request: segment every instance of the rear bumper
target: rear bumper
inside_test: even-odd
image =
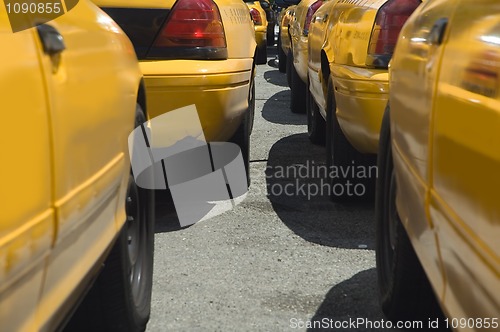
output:
[[[379,140],[380,129],[385,108],[387,104],[389,91],[388,74],[387,70],[369,69],[365,68],[335,65],[331,64],[330,68],[334,86],[337,109],[337,115],[339,123],[346,137],[353,146],[362,153],[377,153]]]
[[[210,141],[226,141],[232,136],[241,122],[243,114],[248,107],[249,84],[251,79],[253,59],[234,59],[219,61],[196,61],[188,60],[154,61],[141,62],[140,66],[143,73],[146,87],[147,105],[149,117],[152,118],[173,110],[190,105],[196,105],[206,139]]]

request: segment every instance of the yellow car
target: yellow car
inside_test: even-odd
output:
[[[5,46],[0,54],[2,104],[12,121],[5,121],[0,134],[3,155],[0,169],[2,176],[2,212],[0,218],[0,318],[2,331],[53,331],[62,328],[94,282],[82,306],[99,308],[98,314],[85,318],[78,313],[80,328],[85,330],[88,322],[93,325],[86,331],[143,330],[149,318],[152,282],[154,202],[153,194],[139,189],[130,176],[127,137],[134,127],[145,119],[146,104],[138,96],[144,92],[142,77],[132,45],[127,37],[110,18],[87,0],[81,1],[65,14],[43,24],[13,33],[4,5],[0,11],[0,43]]]
[[[376,174],[374,170],[375,156],[378,150],[378,140],[383,113],[388,100],[388,66],[400,31],[405,21],[420,4],[421,0],[379,0],[377,1],[335,1],[312,18],[309,34],[309,57],[308,72],[309,86],[307,99],[308,131],[311,141],[321,144],[326,124],[326,157],[327,165],[335,170],[346,170],[350,167],[366,170],[360,176],[355,172],[334,172],[340,176],[331,177],[331,199],[336,200],[348,200],[373,196]],[[354,193],[345,189],[355,186],[359,189]]]
[[[424,3],[408,21],[402,31],[391,63],[389,104],[382,124],[379,155],[379,177],[377,191],[377,265],[381,303],[386,316],[392,320],[409,319],[434,323],[437,309],[436,300],[447,317],[440,321],[440,327],[461,331],[497,331],[500,327],[500,206],[498,202],[500,155],[498,132],[500,125],[500,6],[497,0],[468,1],[464,0],[432,0]]]
[[[256,45],[253,25],[246,5],[239,0],[95,0],[97,4],[110,15],[130,38],[135,48],[144,78],[149,115],[152,118],[195,103],[206,140],[210,142],[217,141],[232,141],[240,146],[248,170],[250,135],[252,129],[255,103],[255,63]]]
[[[267,47],[268,27],[268,23],[266,13],[260,2],[261,1],[248,0],[244,0],[248,7],[249,8],[251,17],[254,24],[255,37],[257,44],[256,64],[267,64]]]
[[[289,26],[290,22],[293,18],[294,13],[295,5],[294,5],[282,10],[278,19],[279,25],[278,41],[277,45],[278,51],[279,71],[284,73],[287,72],[288,74],[287,67],[288,64],[287,59],[291,49],[291,45],[289,31]],[[287,73],[288,82],[290,87],[290,80]]]
[[[287,58],[288,63],[287,68],[290,73],[290,78],[291,100],[290,105],[292,113],[306,113],[306,107],[307,76],[308,60],[308,37],[310,24],[314,14],[323,4],[323,0],[303,0],[294,8],[294,15],[289,25],[288,31],[290,38],[290,52]]]

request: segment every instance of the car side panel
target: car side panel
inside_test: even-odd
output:
[[[54,183],[54,202],[57,213],[57,236],[47,269],[38,319],[40,325],[51,330],[61,317],[53,317],[54,312],[59,314],[71,308],[65,300],[74,301],[74,290],[102,256],[125,221],[124,199],[129,173],[127,138],[133,128],[137,93],[141,76],[133,48],[129,40],[112,20],[89,1],[82,0],[74,9],[57,19],[48,23],[60,32],[67,48],[58,56],[41,55],[50,98],[51,133],[53,140],[54,172],[57,176]]]
[[[500,140],[497,132],[500,127],[500,46],[500,3],[490,0],[480,0],[472,2],[460,1],[451,26],[449,40],[445,48],[434,109],[433,139],[431,215],[440,241],[441,254],[445,265],[447,290],[444,303],[452,317],[496,317],[500,311],[500,209],[498,202],[498,189],[500,185]]]
[[[328,77],[323,77],[322,69],[327,69],[322,67],[321,54],[325,46],[326,37],[335,21],[330,19],[331,13],[336,2],[336,0],[331,0],[322,5],[315,14],[311,22],[308,39],[308,62],[309,88],[318,106],[323,117],[326,119],[326,90],[328,83]]]
[[[428,170],[431,151],[429,144],[431,129],[431,116],[443,47],[430,42],[432,28],[438,19],[452,16],[454,0],[436,0],[423,3],[410,18],[401,32],[392,61],[390,76],[390,92],[391,124],[395,167],[398,187],[397,204],[399,214],[425,270],[438,296],[443,297],[444,283],[435,230],[430,218],[428,208],[430,175]]]
[[[2,204],[2,212],[0,216],[0,319],[2,331],[29,331],[35,329],[35,317],[41,289],[46,258],[49,254],[54,235],[55,225],[54,209],[51,204],[52,190],[51,156],[48,112],[45,88],[34,37],[33,29],[12,33],[6,13],[2,8],[0,12],[0,44],[4,46],[0,55],[0,89],[2,93],[2,113],[4,121],[0,133],[0,144],[2,155],[0,170],[2,177],[2,189],[0,193]]]
[[[286,13],[281,16],[282,17],[280,21],[280,28],[281,46],[286,56],[287,55],[288,55],[291,50],[290,32],[289,29],[290,24],[295,14],[294,11],[296,6],[291,6],[286,9],[287,10],[283,9]]]
[[[303,82],[307,82],[308,54],[308,37],[304,35],[304,27],[307,14],[309,7],[317,0],[302,0],[295,8],[295,14],[294,18],[291,22],[289,30],[291,42],[291,49],[293,53],[294,65],[298,75]]]

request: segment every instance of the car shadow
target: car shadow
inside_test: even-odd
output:
[[[290,90],[286,90],[277,93],[267,99],[263,107],[262,111],[262,115],[264,119],[270,122],[278,124],[293,125],[307,125],[307,117],[303,114],[295,114],[290,111]]]
[[[284,138],[275,143],[270,151],[266,169],[266,181],[268,197],[275,211],[283,223],[296,234],[309,242],[332,247],[352,249],[374,249],[374,209],[372,201],[346,204],[333,203],[329,197],[329,183],[326,179],[325,152],[324,147],[311,144],[306,133],[292,135]]]
[[[278,86],[284,87],[288,87],[286,76],[285,74],[280,72],[277,70],[268,70],[263,75],[265,80],[269,83]]]
[[[377,291],[377,277],[375,267],[367,270],[359,272],[351,278],[335,285],[326,295],[324,300],[310,321],[313,328],[308,328],[308,332],[325,331],[399,331],[394,329],[375,328],[375,324],[378,324],[382,319],[386,320],[380,308]],[[353,325],[359,319],[363,319],[364,322],[359,321],[360,325]],[[326,328],[333,326],[335,329]],[[350,327],[347,323],[351,323]],[[345,324],[343,328],[341,324]]]
[[[171,195],[169,190],[156,190],[155,193],[155,233],[163,233],[175,231],[182,229],[187,227],[181,227],[180,224]]]

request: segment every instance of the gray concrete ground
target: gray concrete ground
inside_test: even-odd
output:
[[[307,328],[307,324],[333,322],[341,323],[359,319],[368,319],[376,324],[383,319],[377,300],[374,243],[373,206],[369,204],[340,205],[332,203],[326,195],[315,195],[308,200],[302,191],[288,196],[278,190],[290,182],[293,186],[320,184],[320,179],[277,174],[278,167],[309,164],[324,165],[324,147],[312,145],[307,139],[305,114],[292,114],[289,109],[290,91],[287,86],[285,75],[278,72],[271,49],[269,65],[257,66],[257,101],[251,151],[251,169],[252,183],[249,194],[245,201],[233,210],[210,220],[179,230],[175,225],[175,216],[170,206],[161,206],[158,211],[160,218],[157,223],[152,310],[148,331],[314,331],[322,328]],[[336,331],[387,331],[361,325],[356,328],[332,329]]]

